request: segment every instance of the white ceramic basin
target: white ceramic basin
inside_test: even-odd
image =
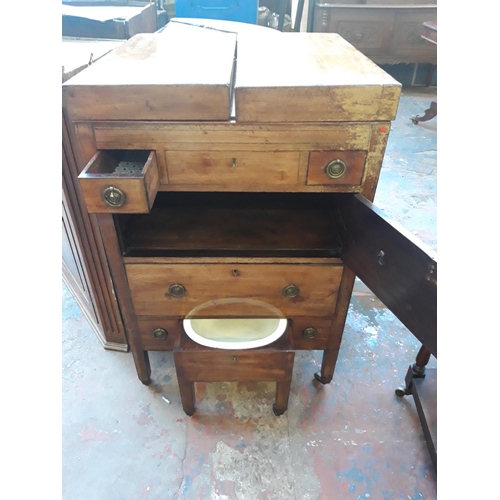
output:
[[[186,334],[194,341],[202,345],[209,347],[225,349],[249,349],[267,345],[275,341],[282,336],[286,330],[287,324],[287,318],[207,318],[205,319],[184,319],[183,324]]]

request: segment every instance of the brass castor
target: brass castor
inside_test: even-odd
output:
[[[321,376],[320,372],[316,372],[315,374],[314,372],[314,379],[318,381],[322,384],[325,385],[331,382],[331,379],[329,380],[326,379]]]
[[[401,397],[408,395],[408,394],[405,388],[399,387],[395,390],[395,392],[396,396]]]

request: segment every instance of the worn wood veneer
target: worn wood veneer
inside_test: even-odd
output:
[[[75,135],[79,156],[80,183],[90,212],[95,210],[101,240],[139,379],[147,385],[151,380],[148,350],[174,350],[181,397],[186,414],[193,413],[195,381],[234,380],[268,380],[278,382],[275,413],[286,411],[295,349],[323,349],[322,367],[316,378],[324,384],[332,380],[356,273],[369,268],[375,244],[392,250],[392,241],[403,252],[397,259],[414,258],[414,243],[390,231],[380,231],[380,239],[366,239],[366,249],[358,249],[365,233],[372,236],[371,216],[352,203],[355,197],[373,201],[392,120],[396,113],[401,85],[337,35],[302,33],[270,35],[260,39],[248,35],[261,28],[228,23],[173,22],[161,33],[133,37],[110,56],[63,85],[63,102]],[[279,345],[230,354],[223,349],[200,347],[188,339],[181,325],[185,317],[286,317],[288,328]],[[95,162],[109,151],[149,151],[153,176],[146,174],[130,179],[139,190],[121,185],[138,204],[110,209],[102,206],[102,186],[120,182],[119,176],[100,166],[89,181]],[[363,272],[369,286],[398,289],[398,276],[382,280],[377,273]],[[405,306],[406,296],[388,293],[395,310]],[[175,55],[166,50],[175,45]]]

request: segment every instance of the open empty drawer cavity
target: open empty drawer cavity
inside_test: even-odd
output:
[[[323,203],[312,204],[300,193],[159,193],[155,205],[148,216],[136,216],[120,219],[124,255],[128,257],[338,257],[341,252],[341,242],[334,216],[334,205],[327,200]]]
[[[155,152],[146,150],[103,150],[97,152],[80,174],[79,179],[84,195],[89,213],[149,213],[158,190],[159,178]]]

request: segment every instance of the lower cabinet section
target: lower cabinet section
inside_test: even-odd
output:
[[[183,327],[183,318],[159,317],[143,317],[138,317],[138,323],[139,333],[144,350],[159,351],[170,351],[179,345],[181,333],[185,333]],[[305,317],[288,318],[288,331],[286,335],[289,337],[290,344],[294,349],[301,350],[323,350],[327,348],[330,336],[334,334],[332,331],[332,318]]]

